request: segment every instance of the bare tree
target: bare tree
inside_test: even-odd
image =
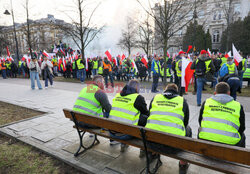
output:
[[[158,0],[158,4],[157,2],[153,8],[150,1],[154,2],[156,1],[148,0],[149,7],[148,8],[143,5],[142,0],[137,0],[146,12],[148,14],[154,19],[155,23],[155,32],[160,38],[161,46],[163,47],[164,57],[164,58],[168,57],[167,56],[167,51],[169,47],[168,43],[170,38],[171,38],[176,35],[175,34],[181,30],[186,26],[193,20],[193,16],[194,4],[190,3],[190,1],[182,0],[164,0],[162,3],[162,0]],[[166,66],[167,68],[166,59],[165,59],[164,60],[164,66],[165,64],[164,71],[164,84],[166,84]]]
[[[225,0],[227,1],[222,1],[217,3],[217,6],[221,8],[225,16],[226,20],[227,29],[226,30],[226,51],[229,51],[229,44],[231,32],[230,25],[231,24],[233,23],[234,12],[233,11],[233,0]]]
[[[122,35],[118,43],[118,47],[119,46],[123,49],[127,50],[129,55],[131,54],[131,50],[136,47],[136,30],[135,23],[132,18],[128,17],[127,16],[126,29],[124,30],[122,30]]]
[[[10,40],[9,42],[8,38],[4,37],[4,33],[5,33],[3,30],[4,27],[0,26],[0,41],[1,39],[0,46],[0,57],[5,51],[7,55],[6,48],[6,46],[10,45]]]
[[[71,19],[73,24],[73,29],[71,25],[64,25],[62,28],[66,33],[68,35],[72,38],[74,42],[81,51],[83,60],[85,57],[85,50],[90,43],[96,38],[98,34],[102,32],[104,25],[99,27],[95,24],[93,24],[93,17],[100,4],[100,3],[91,11],[89,17],[86,13],[89,9],[88,7],[87,0],[75,0],[74,8],[78,10],[77,11],[79,18],[77,21],[68,15]]]
[[[139,38],[137,42],[137,47],[142,49],[145,53],[148,56],[152,46],[153,38],[153,29],[151,25],[150,24],[149,19],[149,15],[147,15],[147,17],[144,22],[143,21],[140,25],[139,23],[139,30],[138,34]]]

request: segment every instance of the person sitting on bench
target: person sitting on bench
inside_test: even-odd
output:
[[[242,106],[239,102],[235,101],[230,95],[230,88],[228,84],[224,82],[221,82],[216,85],[214,95],[203,103],[200,110],[199,121],[200,127],[198,131],[198,138],[210,141],[231,145],[242,147],[245,147],[245,137],[244,133],[245,127],[245,114]]]
[[[105,117],[107,118],[111,109],[111,105],[106,94],[103,90],[104,90],[104,80],[102,76],[100,75],[96,75],[93,79],[93,83],[82,89],[74,105],[73,110],[74,111],[76,111],[96,116]],[[78,122],[79,126],[85,128],[98,128],[91,125],[83,123],[84,122]]]
[[[130,80],[127,85],[123,88],[121,92],[117,94],[113,100],[112,108],[110,112],[109,119],[110,119],[123,122],[130,124],[142,126],[145,126],[147,118],[149,114],[147,107],[147,105],[143,96],[139,95],[140,84],[139,81],[135,80]],[[132,138],[131,136],[111,131],[110,132],[111,137],[116,138],[123,140],[128,140]],[[127,146],[123,144],[121,144],[121,152],[125,152],[124,151]]]
[[[192,137],[192,131],[190,127],[188,126],[189,118],[189,107],[185,99],[178,94],[178,88],[176,84],[168,84],[163,94],[157,94],[152,100],[150,104],[149,111],[150,109],[150,115],[147,120],[147,123],[145,127],[148,128],[168,133],[183,136]],[[180,161],[179,164],[180,169],[183,169],[185,170],[189,167],[188,163],[184,161]],[[154,143],[150,143],[153,149],[154,148],[159,148],[164,150],[168,148],[163,145],[158,144]]]

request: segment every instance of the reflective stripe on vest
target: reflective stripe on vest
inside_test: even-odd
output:
[[[85,68],[84,64],[82,62],[81,64],[81,59],[78,59],[77,62],[77,68],[80,70]]]
[[[126,96],[121,96],[120,93],[118,93],[113,100],[112,109],[111,109],[109,118],[115,120],[120,121],[131,124],[137,125],[139,118],[140,112],[134,107],[134,103],[139,94],[130,94]]]
[[[84,88],[83,88],[78,97],[74,105],[73,110],[92,115],[103,117],[102,108],[99,101],[95,99],[95,94],[99,89],[99,87],[95,85],[90,85]]]
[[[184,98],[179,96],[177,96],[171,99],[167,99],[164,95],[160,94],[159,94],[154,97],[150,111],[150,115],[147,120],[147,123],[145,127],[148,128],[160,131],[177,135],[184,136],[186,135],[186,133],[183,120],[184,120],[184,115],[183,108]]]
[[[233,65],[226,64],[226,65],[228,68],[229,75],[230,74],[234,74],[235,72],[235,63],[231,64]]]
[[[240,116],[240,112],[241,106],[239,102],[232,100],[232,101],[225,104],[222,104],[211,98],[207,99],[205,103],[202,117],[201,126],[199,134],[199,138],[211,141],[234,145],[238,143],[239,142],[241,138],[239,133],[238,130],[240,126],[239,118]]]
[[[101,65],[98,69],[98,74],[103,74],[103,67]]]
[[[147,124],[153,124],[160,125],[164,126],[171,127],[175,128],[180,129],[183,131],[186,129],[182,126],[175,123],[167,122],[156,120],[149,120],[148,119]]]

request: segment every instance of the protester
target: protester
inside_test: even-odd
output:
[[[210,141],[236,146],[245,147],[245,136],[244,132],[245,128],[245,114],[242,106],[239,102],[235,101],[230,95],[230,88],[228,84],[224,82],[221,82],[216,85],[215,91],[213,96],[205,101],[202,105],[200,110],[199,121],[200,126],[198,134],[198,138]]]
[[[48,87],[48,79],[52,88],[53,86],[53,70],[52,72],[53,65],[48,59],[46,56],[43,56],[44,61],[42,63],[41,68],[43,72],[43,76],[45,81],[45,89],[49,88]]]
[[[151,92],[155,93],[159,92],[157,89],[159,81],[160,74],[161,70],[161,66],[159,61],[159,57],[157,56],[155,56],[153,62],[152,60],[151,70],[153,73],[153,80]]]
[[[204,85],[205,84],[207,80],[205,76],[209,73],[213,73],[215,72],[215,68],[213,63],[211,59],[208,57],[207,56],[207,52],[204,50],[202,50],[198,59],[194,60],[191,66],[191,69],[195,70],[196,81],[197,85],[197,106],[201,106],[201,102],[202,92]]]
[[[40,82],[39,75],[41,72],[41,70],[38,63],[36,58],[34,57],[33,56],[29,65],[30,75],[31,83],[31,87],[33,91],[35,88],[35,80],[37,81],[37,85],[40,91],[41,89],[42,91],[42,87]]]
[[[123,88],[121,92],[117,94],[113,100],[112,107],[109,117],[111,119],[135,125],[144,126],[146,125],[146,120],[149,114],[147,107],[147,105],[143,96],[139,95],[140,85],[139,81],[135,80],[130,80],[127,85]],[[127,140],[132,138],[134,138],[129,135],[126,135],[111,131],[110,132],[111,137],[116,138],[123,140]],[[121,150],[123,153],[126,147],[127,149],[127,146],[123,144],[121,144]]]
[[[113,77],[111,71],[112,73],[112,67],[110,62],[109,62],[107,57],[105,57],[103,63],[103,73],[105,80],[105,85],[107,89],[108,87],[108,77],[109,77],[111,84],[112,87],[114,87]]]
[[[80,54],[77,60],[76,59],[77,73],[77,78],[80,79],[81,83],[84,83],[85,77],[86,75],[85,66],[82,60],[82,56]]]

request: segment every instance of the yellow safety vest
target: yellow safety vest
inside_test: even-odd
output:
[[[182,59],[181,59],[177,61],[175,65],[177,76],[179,77],[183,76],[181,74],[181,69],[180,71],[178,64],[179,66],[180,61],[182,61]]]
[[[234,100],[228,103],[224,104],[222,104],[216,101],[211,98],[210,98],[206,100],[203,113],[203,117],[199,134],[199,138],[211,141],[218,142],[226,144],[234,145],[238,143],[240,141],[241,137],[238,131],[240,126],[240,120],[239,122],[240,112],[241,106],[239,102],[235,101]]]
[[[113,120],[124,122],[130,124],[137,125],[138,123],[140,113],[134,106],[135,101],[139,94],[132,94],[125,96],[121,96],[120,93],[118,93],[113,100],[112,108],[110,112],[109,118]]]
[[[157,94],[154,98],[152,103],[152,107],[150,110],[150,115],[148,119],[147,120],[146,128],[148,128],[160,131],[177,135],[184,136],[186,135],[186,131],[184,125],[184,117],[183,106],[184,98],[180,96],[175,97],[171,99],[167,99],[164,95],[160,94]]]
[[[246,61],[245,57],[242,61],[242,71],[245,71],[246,69],[245,67]]]
[[[82,62],[81,64],[81,59],[78,59],[77,62],[77,68],[80,70],[85,68],[84,64]]]
[[[103,73],[103,67],[101,65],[98,69],[98,74],[102,75]]]
[[[223,57],[222,56],[221,61],[222,61],[220,65],[222,67],[223,64],[227,63],[227,58]]]
[[[154,70],[158,73],[160,74],[161,73],[161,65],[159,61],[158,60],[158,64],[156,61],[154,61]],[[158,69],[158,65],[159,65],[159,67],[160,69]]]
[[[243,75],[243,78],[250,79],[250,68],[247,68]]]
[[[233,65],[226,64],[226,65],[228,68],[229,75],[230,74],[234,74],[235,72],[235,63],[231,64]]]
[[[98,61],[93,61],[93,69],[98,69]]]
[[[77,111],[83,113],[89,114],[91,115],[103,117],[103,114],[101,105],[99,101],[95,98],[95,94],[99,89],[99,87],[95,85],[90,85],[82,89],[74,105],[73,110],[73,111]]]

